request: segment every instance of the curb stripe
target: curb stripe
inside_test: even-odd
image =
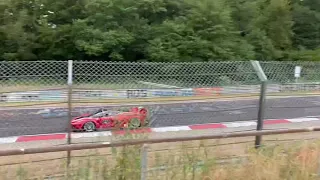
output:
[[[295,118],[293,119],[288,119],[288,121],[292,122],[290,123],[300,122],[315,121],[320,120],[317,118]]]
[[[212,129],[229,128],[233,128],[253,126],[257,125],[257,121],[242,121],[238,122],[218,123],[200,124],[185,126],[173,126],[167,127],[147,128],[132,130],[109,131],[82,133],[71,133],[71,139],[84,138],[103,137],[107,136],[118,135],[123,135],[127,132],[132,134],[151,133],[175,132],[182,131],[197,130]],[[41,141],[52,140],[63,140],[67,138],[67,133],[60,133],[56,134],[46,134],[30,135],[14,137],[10,137],[0,138],[0,144],[3,144],[19,142]],[[276,119],[264,120],[264,124],[267,125],[281,124],[290,123],[297,123],[315,121],[319,121],[320,118],[310,117],[300,117],[302,118],[284,119]]]
[[[291,122],[285,119],[279,119],[277,120],[264,120],[264,123],[262,123],[266,125],[277,124],[289,123]]]
[[[202,124],[204,125],[198,124],[200,125],[193,125],[189,126],[192,130],[196,130],[209,129],[223,128],[227,128],[228,127],[223,124]]]
[[[50,134],[48,135],[43,135],[27,136],[23,136],[17,137],[19,138],[15,141],[18,142],[27,142],[31,141],[48,140],[53,140],[64,139],[66,138],[66,134]]]
[[[6,138],[0,138],[0,144],[2,144],[13,143],[17,141],[18,137],[8,137]]]
[[[152,131],[155,132],[173,132],[180,131],[184,131],[193,130],[188,126],[178,126],[174,127],[166,127],[152,128]]]
[[[115,131],[111,133],[114,135],[123,135],[127,133],[125,132],[130,132],[130,134],[138,134],[145,133],[149,133],[153,132],[151,130],[151,128],[145,128],[141,129],[131,130],[129,131],[125,130]]]
[[[256,126],[257,124],[257,122],[251,121],[251,122],[249,121],[247,122],[241,122],[229,123],[223,124],[228,128],[232,128],[241,127]]]
[[[75,133],[71,134],[71,138],[90,138],[102,136],[112,136],[112,133],[108,131],[104,131],[106,132],[93,132],[85,133],[87,132],[81,133]]]

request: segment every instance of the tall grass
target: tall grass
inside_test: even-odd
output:
[[[286,144],[279,144],[275,146],[268,146],[257,149],[248,148],[245,155],[238,159],[227,157],[223,160],[211,151],[210,147],[206,146],[205,141],[198,143],[197,147],[190,148],[185,142],[177,149],[173,149],[165,151],[157,151],[150,146],[147,152],[148,156],[148,166],[147,179],[154,180],[247,180],[313,180],[320,179],[319,172],[320,145],[319,141],[303,141]],[[70,179],[75,180],[140,180],[141,172],[141,146],[124,146],[126,147],[108,149],[111,153],[109,154],[102,150],[88,151],[88,153],[80,157],[74,157],[69,170],[70,174],[69,179],[65,176],[65,169],[61,173],[45,170],[43,166],[43,176],[37,176],[37,179],[65,180]],[[34,172],[29,172],[20,166],[16,166],[16,177],[13,179],[25,180],[36,176],[29,176]],[[6,169],[11,172],[14,169]]]

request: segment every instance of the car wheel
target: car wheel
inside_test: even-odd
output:
[[[144,121],[144,126],[147,126],[149,123],[149,118],[146,118]]]
[[[88,122],[86,123],[85,123],[83,127],[86,132],[90,132],[95,131],[96,127],[94,123],[92,122]]]
[[[137,128],[141,126],[141,123],[139,119],[138,118],[134,118],[130,120],[128,128],[129,127],[130,129],[134,128]]]

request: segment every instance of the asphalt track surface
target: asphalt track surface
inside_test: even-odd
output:
[[[148,105],[152,112],[151,121],[151,127],[174,126],[208,123],[228,122],[254,120],[257,119],[259,100],[232,100],[230,101],[226,101],[191,103],[170,104],[160,105]],[[66,132],[68,122],[67,113],[67,109],[60,108],[55,108],[49,113],[45,114],[42,109],[0,110],[0,137],[41,134],[56,133]],[[320,115],[320,96],[314,96],[312,97],[296,97],[273,99],[267,99],[266,103],[265,116],[266,119],[280,119],[301,117],[312,116],[316,116]],[[73,116],[96,110],[98,108],[73,108]],[[114,107],[103,106],[112,110]]]

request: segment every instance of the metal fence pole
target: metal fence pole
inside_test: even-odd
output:
[[[258,118],[257,127],[257,131],[261,131],[263,128],[263,123],[265,107],[266,92],[267,86],[266,88],[267,81],[267,77],[264,72],[261,66],[259,61],[250,61],[259,78],[261,82],[260,97],[259,103]],[[257,135],[255,141],[255,148],[259,148],[261,146],[261,142],[262,136]]]
[[[147,178],[147,172],[148,166],[147,168],[148,164],[147,166],[148,156],[148,146],[145,144],[144,143],[141,149],[141,180],[146,180]]]
[[[261,84],[260,94],[259,105],[258,116],[257,127],[257,131],[261,131],[263,128],[263,123],[265,107],[266,91],[266,81],[262,81]],[[260,136],[256,136],[255,141],[255,148],[259,148],[261,146],[261,142],[262,136],[258,135]]]
[[[67,128],[68,126],[67,133],[67,144],[71,144],[71,125],[70,123],[72,119],[72,86],[73,68],[73,62],[72,60],[68,60],[68,115]],[[69,167],[71,159],[71,151],[67,151],[67,166]]]
[[[318,165],[317,172],[317,176],[320,177],[320,158],[318,156]]]

